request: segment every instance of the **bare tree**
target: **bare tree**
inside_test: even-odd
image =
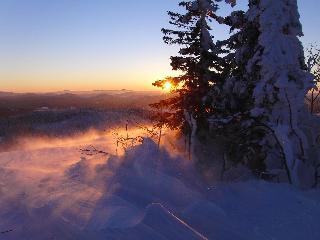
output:
[[[308,71],[310,71],[314,76],[315,87],[311,89],[311,90],[306,97],[306,98],[309,103],[310,108],[310,112],[313,114],[315,111],[316,104],[319,98],[320,94],[320,92],[318,88],[318,84],[320,83],[320,48],[317,46],[312,44],[307,48],[306,53],[307,51],[306,60],[306,64]]]
[[[153,123],[152,129],[148,131],[149,134],[152,133],[154,137],[158,137],[157,142],[158,148],[160,148],[161,140],[162,140],[163,132],[165,128],[177,129],[177,128],[174,124],[176,123],[175,114],[174,112],[170,111],[171,110],[167,102],[172,100],[170,99],[164,99],[157,103],[151,104],[149,105],[152,109],[152,113],[150,119]]]
[[[122,147],[123,151],[127,151],[129,149],[142,143],[144,139],[144,137],[139,135],[137,136],[130,136],[129,133],[129,121],[128,119],[125,125],[125,132],[124,134],[120,133],[122,132],[121,128],[113,128],[111,133],[116,142],[116,153],[118,156],[118,148],[121,147]]]

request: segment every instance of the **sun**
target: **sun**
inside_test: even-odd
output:
[[[171,91],[172,87],[172,84],[169,82],[165,82],[163,86],[163,90],[167,92]]]

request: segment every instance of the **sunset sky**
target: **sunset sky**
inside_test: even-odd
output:
[[[151,82],[171,74],[169,57],[176,52],[175,48],[166,46],[162,41],[162,36],[160,29],[168,25],[166,11],[177,9],[178,0],[35,0],[1,0],[0,7],[0,91],[14,91],[19,92],[32,91],[37,92],[42,91],[112,89],[152,90]],[[320,0],[298,0],[305,36],[302,40],[305,44],[313,42],[320,42],[320,33],[319,28],[320,16],[319,12],[320,6]],[[227,28],[218,27],[213,31],[217,38],[224,38],[227,34]],[[218,12],[224,16],[231,10],[225,7]],[[239,0],[239,8],[244,8],[248,0]]]

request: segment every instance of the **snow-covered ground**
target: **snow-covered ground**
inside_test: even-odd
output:
[[[152,140],[146,139],[143,144],[130,150],[125,155],[115,156],[115,146],[112,137],[92,132],[78,137],[59,139],[47,139],[31,138],[21,139],[19,149],[0,153],[0,233],[0,239],[9,240],[48,240],[52,239],[63,240],[67,239],[82,240],[118,239],[159,240],[170,239],[174,240],[203,239],[226,240],[271,240],[275,239],[284,240],[315,240],[320,239],[320,190],[303,192],[285,184],[275,184],[254,180],[243,182],[206,184],[194,168],[191,162],[176,154],[169,154],[164,146],[160,151]],[[110,153],[109,156],[100,155],[90,156],[82,155],[78,148],[91,144]]]

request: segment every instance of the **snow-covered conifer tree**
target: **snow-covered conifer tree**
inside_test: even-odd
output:
[[[253,91],[255,82],[259,78],[258,73],[249,72],[247,68],[248,63],[255,55],[258,43],[259,31],[258,18],[249,19],[248,17],[254,9],[254,1],[250,1],[248,12],[237,11],[232,12],[230,16],[224,18],[216,16],[215,17],[219,23],[229,25],[231,29],[232,34],[229,39],[217,42],[218,47],[225,49],[224,61],[228,64],[224,70],[226,79],[222,84],[217,86],[217,90],[213,91],[213,95],[218,95],[218,99],[215,103],[215,114],[211,118],[211,124],[216,131],[218,130],[218,135],[227,143],[226,154],[236,163],[243,162],[255,171],[265,171],[264,159],[259,142],[261,135],[261,130],[252,127],[253,124],[250,115],[250,111],[253,106]]]
[[[308,152],[310,149],[310,144],[301,126],[301,114],[307,114],[303,117],[308,117],[304,100],[307,93],[313,86],[313,78],[311,74],[306,71],[304,64],[304,55],[302,45],[297,36],[303,36],[296,0],[260,0],[255,12],[253,12],[251,17],[256,17],[256,14],[260,14],[259,19],[259,28],[260,32],[259,41],[259,48],[262,50],[256,54],[248,64],[247,68],[253,73],[259,67],[260,77],[254,89],[253,95],[254,99],[254,107],[251,112],[251,115],[272,129],[278,139],[284,154],[291,180],[294,184],[300,187],[311,187],[314,183],[314,168]]]
[[[267,163],[272,159],[273,164],[276,159],[285,166],[290,181],[295,185],[301,187],[311,187],[315,181],[315,174],[314,159],[309,155],[313,139],[307,138],[306,130],[302,126],[301,121],[309,117],[304,101],[304,97],[313,86],[313,78],[306,70],[302,45],[298,37],[302,35],[302,28],[300,23],[296,0],[249,0],[249,10],[244,14],[238,13],[222,21],[241,30],[230,38],[229,44],[235,51],[234,57],[235,67],[232,75],[224,86],[225,96],[230,95],[232,100],[228,102],[232,109],[230,119],[237,119],[239,129],[238,134],[243,140],[243,144],[249,149],[251,144],[252,152],[257,156],[262,157],[267,168],[275,168]]]

